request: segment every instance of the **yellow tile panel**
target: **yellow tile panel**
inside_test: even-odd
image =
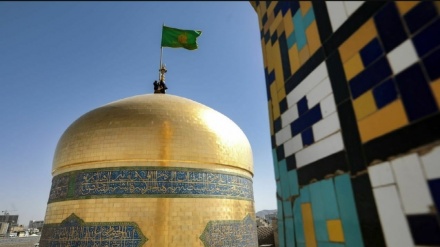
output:
[[[299,56],[300,64],[303,65],[310,57],[309,49],[309,45],[308,44],[304,46],[301,50],[300,52],[299,50]]]
[[[277,91],[278,91],[274,82],[270,86],[271,102],[273,115],[273,119],[277,119],[280,115],[280,112],[279,103]]]
[[[350,37],[339,47],[339,51],[341,56],[342,62],[344,63],[354,55],[374,38],[377,37],[377,31],[374,22],[372,18],[371,18],[363,25]]]
[[[266,25],[268,25],[267,28],[267,30],[270,30],[270,28],[272,25],[275,19],[275,17],[273,11],[269,11],[271,12],[267,12],[267,15],[268,17]],[[270,32],[271,35],[274,33]]]
[[[269,6],[267,6],[267,12],[269,16],[269,13],[272,13],[273,14],[274,9],[278,2],[279,1],[269,1]]]
[[[381,136],[392,131],[402,127],[408,124],[408,120],[405,112],[404,107],[400,99],[399,99],[386,106],[358,122],[359,131],[361,136],[361,141],[364,143],[368,141]]]
[[[355,112],[356,118],[358,121],[375,112],[377,109],[372,90],[369,90],[353,101],[353,107]]]
[[[271,136],[274,135],[274,131],[273,122],[274,121],[273,114],[273,110],[271,104],[272,106],[271,100],[268,101],[269,118],[270,128],[270,132]]]
[[[263,59],[263,63],[265,67],[269,67],[268,63],[268,59],[267,46],[265,43],[264,39],[265,38],[261,39],[262,55]]]
[[[329,236],[329,240],[332,242],[345,242],[344,237],[341,220],[337,219],[333,220],[327,220],[327,229]]]
[[[306,30],[307,41],[309,48],[309,54],[312,55],[318,50],[321,45],[318,31],[316,21],[315,19]]]
[[[344,69],[346,78],[348,82],[350,80],[362,71],[363,71],[364,67],[361,57],[359,53],[356,53],[355,55],[351,57],[348,61],[343,64]]]
[[[279,90],[278,89],[277,96],[279,100],[280,103],[286,96],[285,88],[284,87],[282,88]]]
[[[421,2],[419,1],[395,1],[396,4],[399,11],[401,15],[404,15],[419,3]]]
[[[310,9],[312,5],[311,1],[299,1],[300,5],[300,9],[301,9],[302,16],[305,16],[306,14]]]
[[[263,27],[264,34],[269,31],[269,28],[271,23],[269,22],[269,18],[268,16],[266,22]]]
[[[277,29],[276,29],[278,37],[283,33],[284,33],[285,29],[285,25],[283,19],[281,19],[281,21],[278,25]],[[280,13],[279,16],[282,16]]]
[[[284,76],[281,76],[281,78],[276,80],[275,81],[275,82],[277,86],[277,95],[280,95],[280,91],[284,90]],[[282,96],[282,95],[286,94],[281,92],[281,98]],[[282,73],[282,69],[281,72],[279,73]],[[277,97],[280,98],[280,96]]]
[[[437,8],[437,12],[440,13],[440,1],[434,1],[435,4]]]
[[[266,53],[265,51],[265,53],[267,58],[266,63],[267,61],[267,66],[269,73],[274,69],[273,50],[273,46],[272,46],[270,41],[264,45]]]
[[[289,50],[288,52],[289,54],[290,65],[291,73],[293,74],[299,69],[301,65],[298,50],[296,42]]]
[[[267,8],[265,2],[263,5],[263,2],[260,2],[259,7],[261,11],[261,16],[262,16],[267,12]]]
[[[302,203],[301,205],[301,209],[303,222],[303,226],[305,237],[306,247],[317,247],[317,245],[314,227],[313,217],[311,205],[310,203]]]
[[[277,31],[278,28],[281,24],[282,26],[283,15],[282,17],[281,11],[274,19],[271,24],[269,28],[271,34],[272,34],[276,31]],[[282,33],[277,32],[278,36]]]
[[[275,83],[277,86],[277,90],[279,90],[284,87],[284,82],[286,78],[284,78],[283,70],[282,65],[281,54],[279,44],[279,42],[274,42],[276,43],[272,46],[272,50],[271,59],[274,67],[275,75]]]
[[[432,91],[437,103],[437,104],[440,109],[440,79],[437,79],[437,80],[431,83],[431,87]]]
[[[292,19],[292,14],[290,8],[286,13],[284,17],[283,18],[284,27],[286,35],[286,38],[290,36],[294,29],[294,27]]]

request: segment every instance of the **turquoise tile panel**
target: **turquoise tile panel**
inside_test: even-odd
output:
[[[280,175],[281,177],[283,174],[287,175],[287,167],[286,160],[284,159],[278,162],[278,167]]]
[[[300,189],[300,195],[301,203],[305,203],[310,202],[309,186],[304,186],[304,187]]]
[[[287,39],[288,48],[290,49],[292,46],[296,44],[296,35],[294,30],[289,36]]]
[[[273,163],[275,175],[275,179],[278,180],[280,178],[279,173],[278,163],[277,158],[276,149],[273,149],[272,151]]]
[[[309,186],[311,203],[313,215],[313,220],[315,228],[316,240],[319,241],[329,241],[329,236],[328,236],[326,219],[325,214],[326,206],[322,200],[323,194],[321,190],[321,182],[317,182],[315,183],[314,183]]]
[[[298,178],[297,171],[295,170],[290,170],[292,171],[288,171],[289,184],[290,194],[292,196],[300,195],[299,194],[299,189]]]
[[[288,217],[292,217],[293,215],[291,203],[290,201],[283,201],[283,208],[284,218]]]
[[[298,50],[301,50],[307,43],[307,41],[303,19],[302,15],[301,10],[298,10],[295,14],[293,18],[294,25],[295,31],[295,35],[298,47]]]
[[[276,187],[277,191],[277,193],[281,198],[281,181],[276,181],[276,185],[277,189]]]
[[[325,217],[327,220],[332,219],[338,219],[340,218],[339,214],[337,201],[333,180],[331,179],[325,179],[327,180],[322,180],[320,183],[320,187],[322,198],[323,203],[325,206]]]
[[[303,225],[302,218],[301,206],[301,202],[300,198],[297,198],[294,203],[293,209],[294,217],[294,226],[296,239],[298,246],[300,246],[299,243],[305,243],[305,238]]]
[[[306,244],[304,243],[298,243],[298,245],[296,246],[301,247],[306,247]]]
[[[305,29],[307,29],[308,26],[309,28],[309,26],[315,19],[313,8],[311,7],[304,17],[303,20]]]
[[[295,247],[296,245],[295,241],[294,226],[294,222],[293,218],[286,218],[285,221],[285,237],[286,243],[285,241],[286,246],[291,247]]]
[[[340,243],[324,242],[318,242],[318,243],[317,247],[345,247],[345,245]]]
[[[346,246],[349,247],[362,247],[364,246],[360,229],[358,217],[353,196],[353,193],[350,178],[348,174],[344,174],[334,178],[337,199],[339,207],[340,216],[342,223]]]
[[[278,163],[280,175],[281,187],[281,195],[284,201],[288,199],[290,195],[289,184],[289,179],[287,171],[287,167],[286,160],[284,159],[279,162]]]
[[[277,218],[279,219],[283,219],[284,217],[283,208],[283,204],[281,200],[277,200]]]
[[[284,229],[285,231],[284,222],[285,221],[278,219],[277,223],[278,225],[278,235],[279,243],[279,247],[288,247],[285,244],[285,234]]]

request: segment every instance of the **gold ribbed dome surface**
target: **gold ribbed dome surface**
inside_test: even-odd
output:
[[[163,162],[163,164],[170,162],[210,164],[230,166],[244,169],[253,173],[251,148],[248,140],[240,128],[226,116],[204,105],[182,97],[166,94],[146,94],[127,98],[110,103],[86,113],[70,125],[59,140],[55,153],[53,164],[53,172],[66,167],[103,162]]]

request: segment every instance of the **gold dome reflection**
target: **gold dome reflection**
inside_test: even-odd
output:
[[[222,114],[204,105],[185,98],[168,94],[145,94],[131,97],[113,102],[86,113],[69,126],[60,139],[55,152],[52,174],[60,173],[64,168],[73,169],[77,166],[84,168],[87,164],[122,162],[130,166],[145,165],[145,162],[158,162],[166,167],[171,162],[179,162],[222,165],[240,168],[253,173],[251,148],[248,140],[240,128],[232,121]]]

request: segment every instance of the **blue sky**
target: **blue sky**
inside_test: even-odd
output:
[[[257,15],[248,1],[234,2],[0,2],[0,211],[9,210],[13,214],[20,214],[19,223],[27,225],[30,220],[40,220],[44,218],[52,177],[51,173],[52,161],[56,145],[64,130],[75,120],[88,111],[113,101],[131,96],[153,92],[152,83],[158,77],[161,31],[162,24],[176,28],[202,30],[202,34],[198,39],[199,49],[194,51],[176,48],[163,48],[163,61],[167,67],[166,81],[169,88],[167,93],[191,99],[211,107],[232,119],[246,134],[252,146],[254,157],[254,190],[256,211],[276,208],[275,185],[270,140],[269,123],[262,56]]]

